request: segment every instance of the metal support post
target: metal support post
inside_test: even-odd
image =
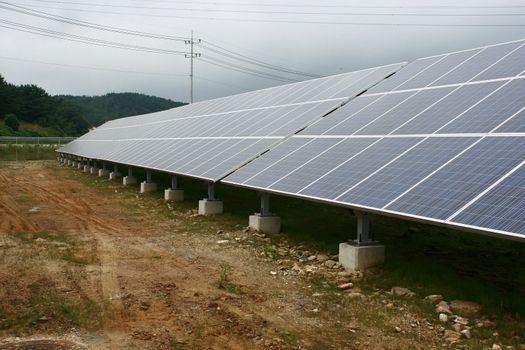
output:
[[[106,170],[106,162],[103,162],[103,170]]]
[[[215,200],[215,183],[211,182],[212,183],[208,183],[208,200]]]
[[[118,173],[118,167],[115,163],[114,168],[114,173]]]
[[[171,188],[172,190],[176,190],[178,187],[178,181],[177,176],[173,175],[171,179]]]
[[[147,171],[146,174],[146,183],[151,183],[152,181],[151,175],[151,171]]]
[[[269,194],[267,193],[261,193],[260,195],[261,199],[260,210],[260,215],[262,216],[266,216],[270,215],[270,207]]]
[[[358,211],[354,211],[355,214],[357,218],[357,238],[354,242],[358,245],[364,245],[372,243],[369,237],[369,221],[368,214],[364,212]]]

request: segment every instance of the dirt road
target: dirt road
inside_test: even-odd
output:
[[[71,176],[87,176],[51,163],[30,162],[0,167],[0,340],[14,337],[71,340],[92,349],[392,349],[428,349],[442,347],[436,328],[415,311],[400,301],[388,306],[382,293],[360,292],[358,279],[353,290],[339,291],[325,281],[325,276],[337,278],[339,270],[329,271],[314,262],[296,266],[295,248],[290,249],[285,243],[274,245],[265,237],[246,230],[240,224],[234,227],[222,223],[220,218],[212,219],[195,216],[185,208],[170,207],[154,196],[142,197],[114,182],[95,188],[76,180]]]

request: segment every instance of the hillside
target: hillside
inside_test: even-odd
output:
[[[35,85],[17,85],[9,83],[0,74],[0,136],[79,136],[86,132],[92,127],[98,126],[108,120],[139,114],[155,112],[180,106],[185,103],[171,101],[167,99],[135,93],[112,93],[102,96],[51,96],[43,89]]]
[[[185,103],[172,101],[168,99],[136,93],[111,93],[101,96],[76,96],[60,95],[55,97],[72,104],[79,108],[82,112],[83,117],[87,120],[90,125],[96,126],[100,125],[109,120],[124,117],[160,111],[184,105]]]

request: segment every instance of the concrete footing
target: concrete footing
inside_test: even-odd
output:
[[[157,184],[153,182],[147,182],[145,181],[140,183],[140,193],[144,193],[153,192],[157,191]]]
[[[83,169],[84,167],[84,165],[80,162],[77,163],[77,168],[79,169]]]
[[[165,189],[164,194],[164,199],[167,201],[183,201],[184,199],[184,190],[180,189]]]
[[[281,220],[279,216],[262,216],[258,213],[249,216],[249,227],[250,227],[258,231],[272,234],[276,234],[280,233],[281,227]]]
[[[135,177],[131,176],[125,176],[123,179],[123,185],[132,185],[137,183],[137,179]]]
[[[340,243],[339,248],[339,261],[345,269],[356,270],[364,270],[368,268],[380,265],[384,263],[385,246],[381,245],[353,245],[349,243]]]
[[[122,174],[118,172],[110,172],[109,174],[109,178],[110,180],[114,180],[122,176]]]
[[[83,170],[83,172],[88,173],[90,172],[90,169],[91,167],[87,165],[84,165]]]
[[[109,175],[109,171],[106,169],[99,169],[98,174],[99,177],[107,177]]]
[[[91,168],[90,166],[90,173],[93,174],[98,174],[98,170],[100,170],[96,167],[92,166]]]
[[[204,199],[199,201],[198,214],[201,215],[211,215],[222,214],[223,212],[223,201],[217,200],[212,200]]]

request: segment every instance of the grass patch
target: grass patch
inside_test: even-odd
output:
[[[151,254],[151,258],[154,259],[160,259],[161,257],[160,253],[156,252],[152,252]]]
[[[222,264],[220,273],[218,278],[216,284],[218,288],[226,291],[233,294],[243,294],[241,287],[231,282],[228,276],[231,268],[227,265],[223,265]]]
[[[9,300],[4,300],[0,303],[7,303],[0,307],[0,334],[8,334],[22,336],[26,334],[30,334],[42,328],[52,327],[55,328],[76,326],[92,330],[100,329],[102,325],[101,312],[100,306],[92,300],[86,297],[80,297],[74,300],[67,300],[61,297],[50,280],[44,279],[40,279],[22,288],[20,295],[14,296]]]
[[[74,242],[70,237],[63,233],[36,232],[17,232],[12,235],[24,243],[34,243],[38,239],[42,239],[48,241],[55,242],[59,242],[69,244],[73,244]]]
[[[331,294],[338,294],[342,291],[340,291],[335,284],[327,282],[325,278],[321,276],[317,275],[313,275],[309,280],[309,283],[311,287],[311,289],[313,293]]]
[[[56,154],[55,150],[59,147],[56,145],[45,145],[25,144],[21,145],[5,144],[0,144],[0,161],[16,161],[39,160],[51,160],[56,158]]]

